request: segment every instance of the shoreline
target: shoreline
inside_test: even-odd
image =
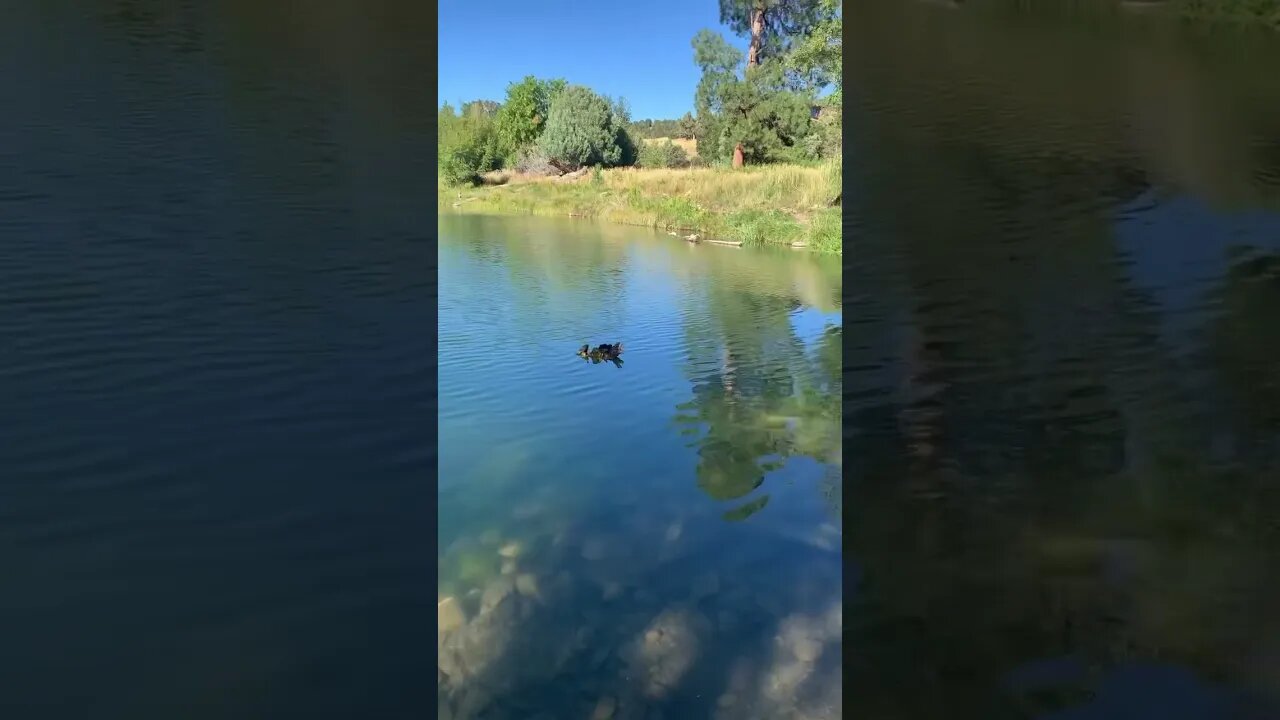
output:
[[[526,178],[498,173],[481,186],[461,188],[438,186],[437,211],[474,214],[527,215],[589,219],[658,230],[690,242],[745,247],[775,247],[836,254],[842,253],[841,207],[828,205],[830,197],[838,196],[838,170],[820,166],[772,165],[739,170],[711,168],[662,169],[614,169],[568,181],[551,178]]]
[[[682,233],[697,234],[699,238],[690,244],[704,244],[725,247],[746,248],[750,249],[769,248],[799,250],[808,250],[808,245],[802,242],[784,245],[775,243],[757,244],[749,246],[743,241],[714,238],[701,235],[698,228],[660,227],[642,223],[602,219],[598,217],[576,214],[568,214],[569,219],[594,221],[629,227],[646,228],[672,235],[678,240],[690,242]],[[530,213],[511,211],[502,211],[480,212],[459,209],[455,206],[447,210],[440,204],[437,209],[457,215],[465,215],[511,217],[525,216],[550,218],[559,216],[542,213]],[[840,254],[838,252],[825,254]]]

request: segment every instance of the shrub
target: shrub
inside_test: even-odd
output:
[[[440,111],[440,124],[438,130],[438,166],[441,178],[449,185],[478,184],[482,173],[499,168],[501,163],[497,137],[492,116],[482,112],[469,112],[461,116],[455,115],[451,107],[447,105]]]
[[[469,185],[479,185],[480,179],[479,163],[473,148],[466,146],[459,146],[442,152],[439,170],[441,179],[449,186]]]
[[[633,166],[639,164],[640,158],[644,145],[643,141],[636,138],[632,131],[625,128],[620,128],[617,136],[621,154],[618,166]]]
[[[532,76],[526,76],[522,81],[508,85],[505,101],[497,112],[495,120],[499,146],[504,158],[513,161],[521,149],[536,141],[544,127],[551,101],[565,85],[564,80],[540,80]]]
[[[550,159],[559,163],[570,171],[586,165],[599,164],[609,167],[623,164],[625,145],[629,140],[625,127],[625,118],[619,116],[612,103],[584,86],[569,86],[556,95],[551,104],[545,128],[538,141],[538,146]]]
[[[650,168],[666,168],[685,167],[690,164],[689,158],[683,149],[670,141],[670,139],[660,143],[646,143],[640,150],[639,164],[643,167]]]
[[[522,173],[537,175],[554,175],[559,173],[550,163],[545,153],[540,150],[535,144],[524,148],[517,152],[514,166],[516,170]]]

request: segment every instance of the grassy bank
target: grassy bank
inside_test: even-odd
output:
[[[500,174],[492,179],[495,184],[471,188],[439,187],[438,204],[440,211],[582,217],[696,234],[704,238],[742,242],[746,245],[802,246],[818,252],[841,252],[840,208],[826,205],[840,193],[840,170],[838,162],[821,166],[771,165],[734,170],[718,168],[660,169],[614,168],[567,183],[546,178],[530,179]]]
[[[1174,0],[1174,6],[1182,16],[1189,19],[1216,22],[1227,22],[1249,24],[1261,24],[1280,29],[1280,0]]]

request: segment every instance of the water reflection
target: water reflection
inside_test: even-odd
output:
[[[854,712],[876,717],[1165,717],[1165,700],[1205,718],[1279,700],[1280,658],[1275,641],[1280,498],[1275,489],[1274,332],[1264,319],[1280,307],[1274,269],[1280,168],[1265,139],[1280,129],[1278,88],[1250,69],[1280,59],[1280,42],[1197,35],[1156,22],[943,9],[920,3],[867,2],[851,10],[852,138],[860,191],[845,201],[859,228],[846,257],[857,299],[846,307],[850,339],[845,392],[853,500],[846,527],[861,581],[850,619],[855,664],[849,668]]]
[[[839,549],[839,451],[840,333],[838,264],[793,253],[763,254],[674,243],[656,232],[575,222],[452,216],[441,221],[441,419],[439,708],[442,717],[761,718],[834,718],[840,716],[841,571]],[[596,372],[565,351],[587,338],[624,337],[627,373]],[[522,351],[521,367],[475,367],[474,350],[496,336]]]

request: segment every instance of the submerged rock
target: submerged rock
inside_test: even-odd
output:
[[[438,633],[450,632],[464,625],[466,621],[465,613],[461,605],[454,597],[450,596],[438,602]]]
[[[528,573],[517,575],[515,582],[515,587],[520,594],[533,598],[539,598],[541,597],[536,576]]]
[[[611,720],[614,716],[617,707],[617,703],[616,699],[610,696],[605,696],[599,699],[591,716],[592,720]]]
[[[792,651],[796,658],[803,662],[812,662],[822,653],[822,643],[815,639],[807,637],[801,637],[794,640],[792,644]]]
[[[645,695],[651,698],[665,697],[680,682],[696,660],[702,643],[710,633],[710,623],[698,612],[690,608],[670,608],[653,617],[641,635],[624,648],[624,654],[628,675],[639,682]]]
[[[498,554],[504,558],[513,559],[519,556],[522,551],[521,543],[512,541],[499,549]]]
[[[480,609],[482,613],[488,612],[498,605],[515,590],[515,582],[510,575],[504,575],[494,580],[484,591],[481,597]]]

